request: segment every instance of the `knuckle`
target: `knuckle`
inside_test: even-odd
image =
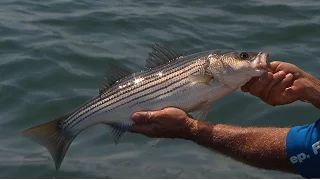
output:
[[[255,96],[260,96],[260,92],[259,89],[255,88],[254,88],[250,90],[250,94],[254,95]]]
[[[170,113],[170,111],[174,108],[170,107],[168,108],[166,108],[161,111],[160,116],[163,116],[169,113]]]
[[[151,117],[151,112],[149,110],[146,114],[146,119],[150,119]]]
[[[154,118],[154,114],[153,116],[154,113],[150,111],[147,111],[145,120],[147,121],[155,119]]]

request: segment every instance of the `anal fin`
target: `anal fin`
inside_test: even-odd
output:
[[[199,120],[204,120],[202,121],[206,120],[209,110],[209,108],[205,109],[204,109],[196,111],[189,113],[193,118]]]
[[[198,104],[194,107],[193,108],[189,114],[194,118],[200,120],[204,120],[202,121],[206,120],[208,113],[210,109],[210,104],[209,106],[207,101],[203,101],[205,102],[202,102]]]
[[[131,124],[102,124],[111,132],[109,132],[111,137],[116,145],[120,142],[121,139],[124,135],[132,126]]]

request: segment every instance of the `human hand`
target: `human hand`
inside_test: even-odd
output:
[[[143,134],[149,137],[170,138],[176,138],[187,139],[191,136],[197,120],[195,120],[190,117],[183,111],[177,108],[167,108],[157,111],[137,112],[132,115],[132,118],[135,123],[130,130],[130,132]]]
[[[298,100],[307,101],[311,101],[310,96],[315,93],[316,79],[296,66],[292,64],[284,62],[278,61],[273,61],[267,66],[274,72],[268,72],[261,76],[252,79],[244,85],[241,88],[243,92],[249,92],[253,95],[258,97],[267,103],[273,106],[287,104],[294,102]]]

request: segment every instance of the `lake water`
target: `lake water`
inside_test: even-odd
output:
[[[320,36],[320,1],[314,0],[301,1],[297,0],[245,0],[241,1],[207,0],[200,1],[182,0],[163,1],[149,0],[110,0],[106,1],[62,0],[27,1],[21,0],[2,0],[0,4],[0,72],[0,178],[54,178],[55,174],[54,164],[45,148],[19,135],[22,130],[50,120],[72,110],[97,94],[100,85],[103,79],[106,62],[115,62],[120,65],[136,69],[144,64],[153,43],[160,42],[168,44],[175,50],[188,54],[211,49],[264,51],[270,53],[270,60],[277,59],[293,63],[320,78],[320,52],[319,48]],[[273,171],[262,170],[245,165],[195,144],[190,141],[165,139],[153,139],[135,134],[127,134],[116,147],[104,128],[96,126],[83,131],[75,140],[66,155],[59,172],[56,178],[301,178],[299,176]],[[310,105],[299,102],[286,106],[272,107],[253,97],[240,91],[236,91],[213,105],[207,121],[248,126],[277,126],[284,127],[311,123],[319,117],[319,111]]]

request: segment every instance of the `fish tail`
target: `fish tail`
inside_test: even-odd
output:
[[[22,132],[21,134],[26,137],[34,141],[43,146],[45,146],[50,153],[54,161],[55,165],[56,171],[58,171],[65,155],[70,145],[74,139],[76,135],[73,135],[73,134],[62,129],[61,126],[59,122],[64,120],[68,118],[69,115],[65,115],[46,123],[33,127]]]

